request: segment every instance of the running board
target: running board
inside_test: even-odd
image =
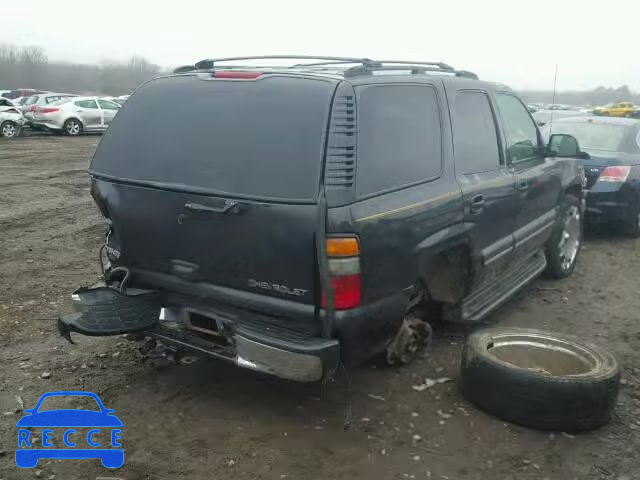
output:
[[[445,308],[444,314],[446,319],[450,321],[480,321],[488,314],[509,299],[522,287],[537,277],[548,266],[543,252],[539,251],[524,261],[510,268],[508,272],[491,282],[481,286],[459,304],[450,308]]]

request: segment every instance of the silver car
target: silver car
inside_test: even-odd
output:
[[[63,133],[70,136],[77,136],[84,132],[100,132],[106,130],[121,106],[114,102],[97,97],[74,97],[55,103],[36,108],[31,121],[32,126],[49,130],[55,133]]]
[[[66,99],[74,97],[78,97],[79,95],[63,93],[40,93],[27,98],[23,105],[22,110],[25,117],[29,122],[31,122],[38,107],[40,107],[59,102]]]

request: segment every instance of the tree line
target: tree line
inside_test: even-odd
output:
[[[59,92],[116,95],[126,94],[143,82],[161,73],[163,69],[139,56],[132,56],[128,62],[104,62],[99,65],[78,64],[69,62],[49,61],[44,48],[37,46],[18,46],[11,44],[0,44],[0,89],[32,88]],[[577,105],[601,105],[612,102],[631,101],[640,105],[640,94],[631,91],[627,85],[616,88],[600,87],[587,91],[570,91],[556,92],[555,103]],[[521,94],[527,103],[552,103],[555,95],[550,91],[522,91]]]
[[[117,95],[127,94],[143,82],[161,73],[161,67],[149,62],[141,56],[133,56],[126,62],[104,62],[99,65],[91,65],[49,60],[44,49],[38,46],[17,46],[10,44],[0,44],[0,89],[29,88],[69,93]]]
[[[558,104],[598,106],[613,102],[630,101],[640,106],[640,94],[631,91],[627,85],[616,88],[598,87],[592,90],[584,91],[569,91],[557,92],[555,95],[555,103]],[[554,95],[552,91],[525,91],[520,93],[524,100],[529,103],[554,103]]]

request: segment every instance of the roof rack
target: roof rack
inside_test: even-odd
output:
[[[293,65],[273,67],[270,68],[300,69],[305,68],[323,68],[327,69],[354,64],[358,65],[341,69],[340,74],[351,77],[371,73],[375,71],[409,70],[413,73],[427,73],[432,72],[454,74],[455,76],[478,79],[475,73],[464,70],[457,70],[444,62],[434,62],[387,60],[373,60],[368,58],[300,55],[269,55],[265,56],[230,57],[214,59],[204,59],[192,65],[180,66],[173,73],[182,73],[193,71],[211,70],[220,63],[247,60],[321,60],[320,62],[306,63],[297,63]],[[228,66],[227,68],[243,68],[238,66]],[[260,68],[252,64],[251,68]]]
[[[325,56],[294,55],[270,55],[266,56],[231,57],[213,59],[205,59],[200,61],[195,64],[196,69],[213,69],[216,63],[233,61],[246,60],[322,60],[338,63],[357,63],[363,65],[367,65],[375,63],[374,61],[367,58],[341,57]],[[296,67],[309,66],[305,64],[299,64],[294,66]]]

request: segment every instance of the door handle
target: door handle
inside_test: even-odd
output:
[[[518,182],[518,190],[522,193],[526,193],[528,190],[528,181],[526,180],[522,180]]]
[[[194,212],[201,212],[220,213],[224,214],[227,213],[236,206],[238,202],[230,200],[226,200],[222,206],[218,207],[209,206],[196,203],[186,203],[183,208],[186,210]]]
[[[477,214],[483,211],[485,204],[485,199],[483,195],[482,194],[478,194],[473,197],[472,200],[470,207],[470,213],[473,214]]]

